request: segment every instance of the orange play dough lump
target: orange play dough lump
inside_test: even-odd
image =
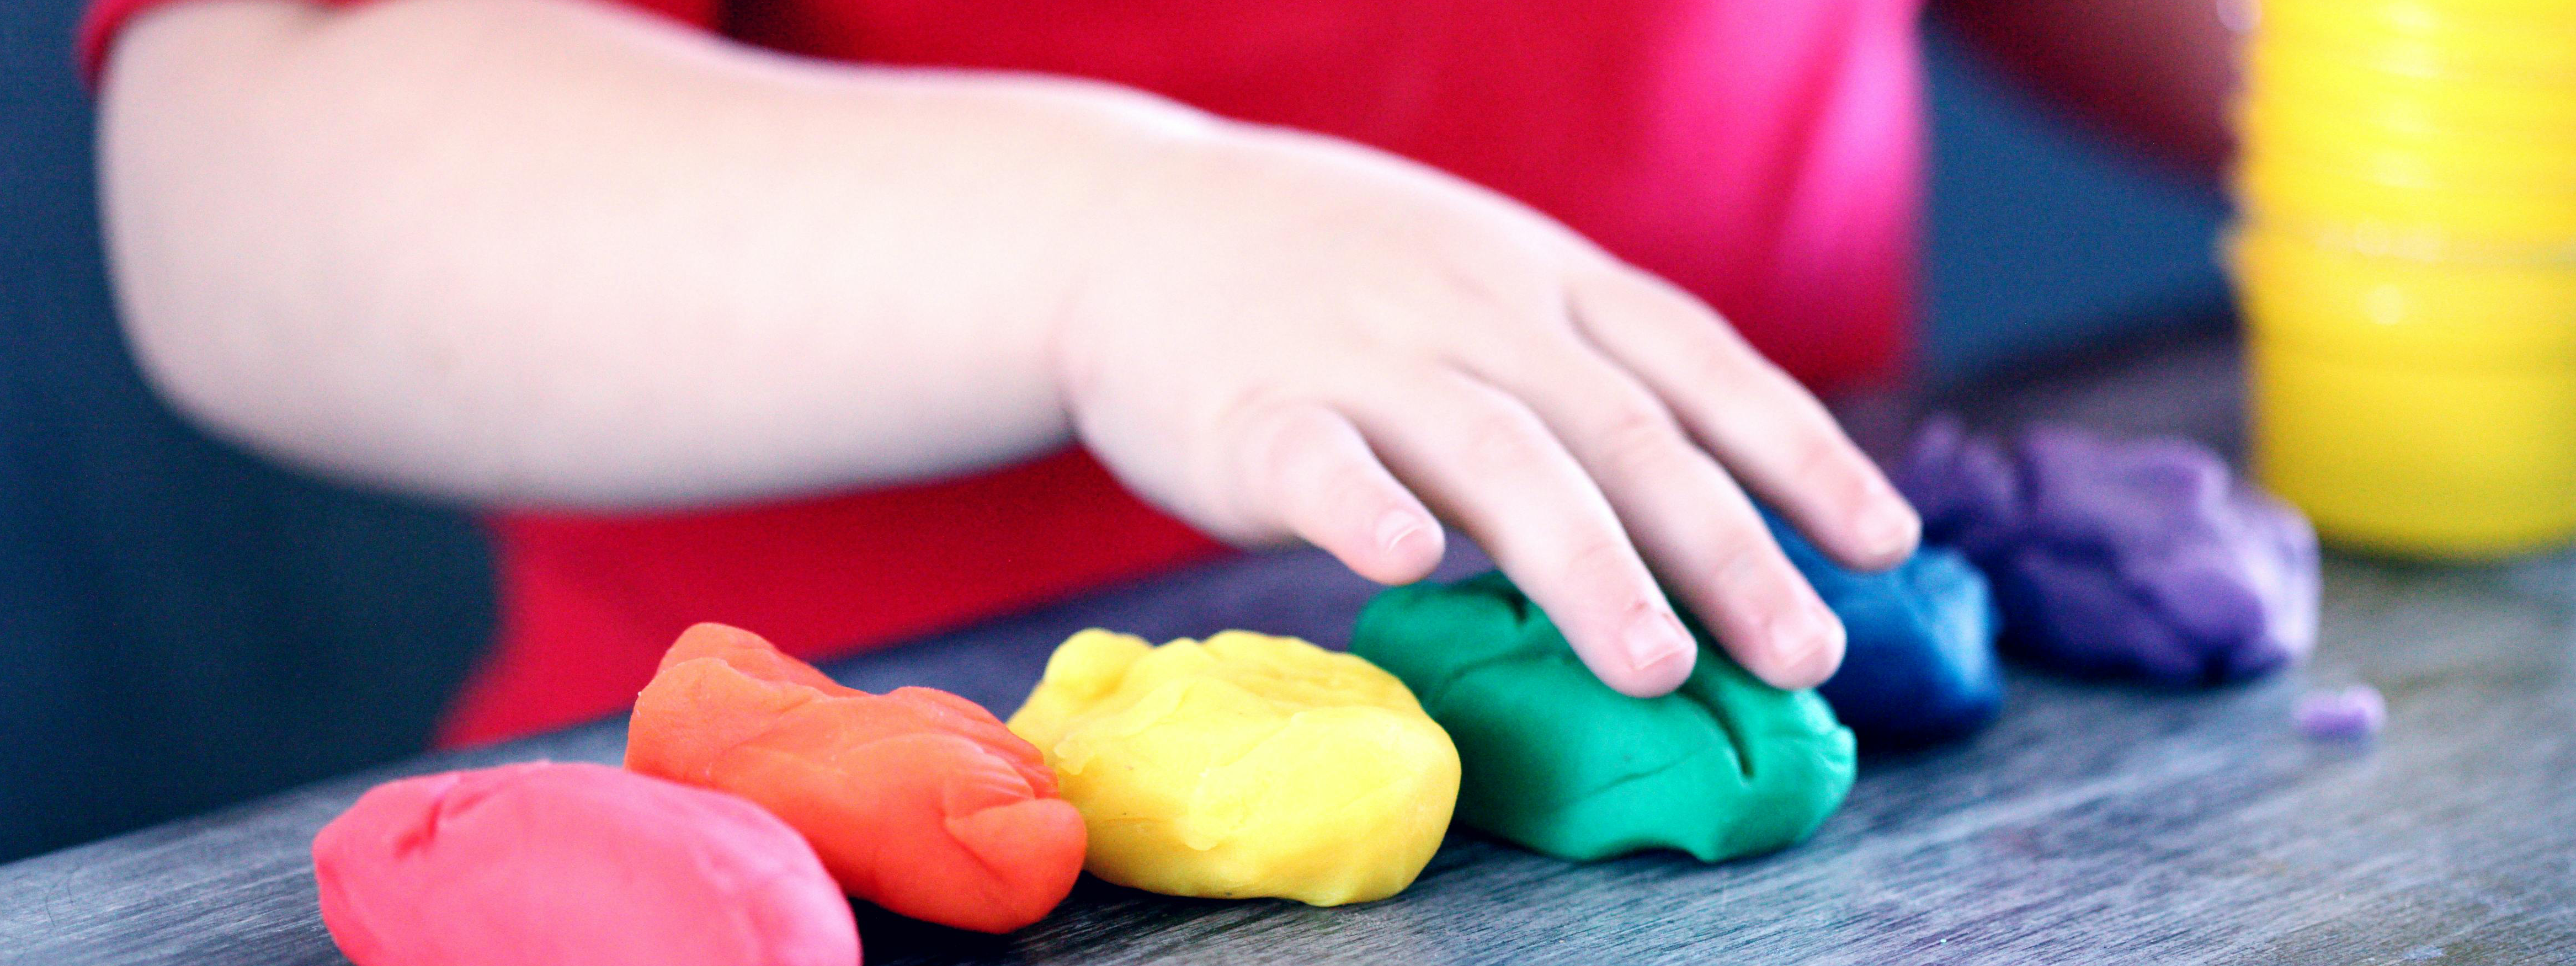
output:
[[[734,793],[759,803],[805,836],[844,891],[899,914],[952,927],[1000,933],[1036,922],[1066,897],[1082,866],[1086,840],[1082,816],[1058,795],[1057,781],[1036,749],[974,703],[943,691],[909,686],[880,696],[845,687],[746,630],[701,623],[681,635],[638,700],[629,727],[626,766],[634,771]]]

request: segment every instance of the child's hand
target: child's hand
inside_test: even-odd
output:
[[[1337,141],[1232,127],[1182,143],[1137,169],[1125,192],[1099,206],[1096,236],[1054,335],[1061,382],[1081,437],[1131,485],[1211,532],[1250,544],[1299,536],[1330,551],[1364,576],[1390,583],[1423,578],[1441,557],[1443,536],[1425,503],[1472,535],[1558,623],[1591,669],[1618,690],[1643,696],[1667,692],[1689,673],[1696,649],[1657,588],[1656,576],[1699,614],[1745,667],[1783,688],[1817,685],[1839,665],[1844,630],[1769,539],[1739,479],[1849,565],[1883,568],[1912,551],[1918,519],[1812,396],[1757,354],[1702,303],[1607,255],[1543,216],[1448,176]]]
[[[932,479],[1056,449],[1068,421],[1132,485],[1211,531],[1245,542],[1305,537],[1381,581],[1421,577],[1441,553],[1426,501],[1480,540],[1614,687],[1657,694],[1683,680],[1695,654],[1646,564],[1757,674],[1779,685],[1815,684],[1838,664],[1842,631],[1773,546],[1735,480],[1742,479],[1847,563],[1893,564],[1914,542],[1916,518],[1813,401],[1699,305],[1521,207],[1443,175],[1341,142],[1233,126],[1129,90],[1029,75],[857,68],[778,58],[599,5],[538,0],[419,0],[323,14],[296,0],[181,5],[140,21],[119,44],[105,87],[102,170],[125,326],[156,386],[220,433],[321,470],[456,499],[597,509],[704,505]]]

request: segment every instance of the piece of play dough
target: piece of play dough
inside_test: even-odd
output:
[[[1859,573],[1836,564],[1778,517],[1765,512],[1765,519],[1785,554],[1847,628],[1848,646],[1840,671],[1817,689],[1841,722],[1874,747],[1920,745],[1964,735],[1990,722],[2000,710],[2003,692],[1996,651],[1997,619],[1986,580],[1962,555],[1945,547],[1927,546],[1896,567],[1881,573]]]
[[[1034,749],[979,706],[952,694],[913,686],[877,696],[845,687],[745,630],[703,623],[681,635],[638,700],[629,727],[626,765],[635,771],[735,793],[766,807],[804,835],[846,892],[902,915],[966,929],[1001,933],[1039,920],[1067,895],[1081,868],[1085,837],[1081,816],[1057,795],[1056,780]]]
[[[2224,461],[2206,448],[2176,438],[2115,441],[2063,426],[2030,430],[2008,449],[1968,433],[1954,420],[1936,419],[1920,430],[1896,480],[1923,515],[1926,542],[1954,544],[1987,572],[2005,620],[2004,647],[2008,653],[2076,674],[2136,676],[2173,683],[2212,682],[2252,677],[2288,665],[2311,650],[2316,630],[2319,583],[2317,539],[2305,519],[2286,504],[2232,480]]]
[[[1715,650],[1703,629],[1692,628],[1704,646],[1694,670],[1676,693],[1647,700],[1620,695],[1582,666],[1553,624],[1501,575],[1491,573],[1450,585],[1419,584],[1385,591],[1360,616],[1351,649],[1406,682],[1455,741],[1465,767],[1457,811],[1462,822],[1546,854],[1586,861],[1653,848],[1675,848],[1709,861],[1782,848],[1806,837],[1838,806],[1854,779],[1854,737],[1813,692],[1785,692],[1760,683]]]
[[[1060,645],[1026,704],[1009,719],[1011,728],[1040,747],[1091,828],[1088,870],[1104,880],[1166,894],[1222,898],[1281,897],[1321,906],[1377,900],[1399,892],[1414,880],[1443,839],[1459,789],[1458,751],[1399,681],[1367,662],[1295,639],[1234,631],[1154,647],[1131,635],[1088,629]]]
[[[2294,712],[2295,720],[2300,731],[2309,737],[2322,740],[2354,740],[2368,738],[2378,733],[2385,723],[2387,711],[2384,698],[2376,689],[2366,685],[2355,685],[2338,690],[2311,693],[2300,700]]]
[[[421,776],[379,785],[320,831],[312,847],[322,920],[342,952],[358,966],[562,966],[566,964],[652,963],[658,966],[858,966],[861,948],[850,908],[804,839],[780,820],[741,798],[598,765],[537,763]]]

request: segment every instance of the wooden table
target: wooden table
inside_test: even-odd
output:
[[[2247,687],[2178,691],[2013,674],[2003,720],[1968,743],[1902,757],[1868,758],[1848,803],[1809,843],[1774,856],[1707,867],[1674,854],[1572,866],[1458,832],[1405,895],[1355,909],[1166,899],[1088,882],[1046,922],[1005,938],[956,933],[862,910],[869,963],[1185,962],[2162,963],[2576,963],[2576,660],[2568,619],[2576,568],[2562,559],[2483,569],[2437,569],[2331,559],[2320,653],[2309,667]],[[369,785],[395,775],[534,758],[615,761],[623,729],[615,721],[483,750],[434,756],[168,826],[0,867],[0,964],[340,964],[319,922],[306,849],[313,832]],[[1050,648],[1071,631],[1098,623],[1162,638],[1240,625],[1340,644],[1369,588],[1317,554],[1291,553],[1234,560],[837,665],[837,677],[871,691],[913,683],[945,688],[1007,713],[1032,685]],[[1980,394],[1971,414],[1993,424],[2040,415],[2123,429],[2187,432],[2232,445],[2234,366],[2222,344],[2204,341]],[[2315,743],[2293,733],[2290,707],[2304,688],[2368,681],[2387,693],[2391,722],[2376,744]]]

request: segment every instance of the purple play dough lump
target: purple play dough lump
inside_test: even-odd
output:
[[[2111,440],[2069,427],[2031,428],[2009,447],[1969,433],[1954,418],[1936,417],[1920,429],[1896,474],[1898,485],[1923,514],[1925,542],[1955,545],[1989,575],[2005,620],[2004,647],[2012,655],[2076,674],[2139,677],[2178,684],[2235,680],[2273,671],[2307,654],[2314,641],[2319,592],[2317,539],[2306,520],[2288,505],[2233,480],[2223,460],[2202,446],[2176,439]]]
[[[2356,685],[2336,691],[2312,693],[2302,699],[2295,712],[2297,726],[2303,734],[2315,739],[2344,739],[2368,737],[2377,733],[2385,722],[2386,708],[2382,694],[2367,685]]]

